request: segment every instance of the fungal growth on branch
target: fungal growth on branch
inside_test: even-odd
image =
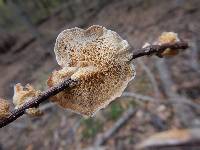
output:
[[[38,96],[41,92],[36,90],[29,84],[28,84],[24,87],[19,83],[15,85],[14,88],[13,104],[15,105],[15,109],[19,108],[25,104],[25,103],[29,101],[34,97]],[[40,108],[33,107],[35,108],[30,108],[26,110],[26,114],[30,115],[31,116],[38,116],[42,115],[42,112],[38,109]]]
[[[140,57],[156,55],[160,57],[170,56],[174,56],[181,50],[188,49],[188,44],[180,40],[179,39],[176,33],[170,32],[165,32],[152,44],[146,44],[140,49],[130,51],[130,47],[127,41],[122,39],[116,32],[109,30],[104,27],[96,25],[93,25],[87,29],[73,28],[62,31],[58,36],[56,41],[54,50],[58,64],[61,66],[61,70],[54,70],[47,80],[48,89],[42,92],[36,90],[31,86],[29,84],[24,87],[20,84],[15,84],[14,91],[13,102],[16,108],[10,112],[9,105],[6,100],[0,99],[0,128],[5,126],[12,122],[24,114],[28,114],[30,116],[38,116],[42,114],[38,107],[43,102],[49,99],[64,108],[86,116],[92,116],[99,110],[107,106],[111,101],[120,96],[126,87],[130,80],[134,78],[136,73],[133,65],[131,61]]]
[[[57,84],[61,81],[67,78],[71,77],[71,79],[79,80],[79,84],[70,90],[61,92],[55,96],[54,95],[53,101],[62,107],[69,109],[73,111],[87,116],[91,116],[100,109],[108,105],[111,101],[120,96],[126,87],[129,81],[134,78],[135,74],[134,66],[128,62],[132,58],[132,54],[129,49],[130,47],[127,41],[123,40],[116,32],[112,31],[100,26],[95,25],[85,30],[79,28],[67,29],[60,33],[56,41],[54,50],[58,64],[61,65],[62,69],[57,71],[53,72],[48,81],[49,88]]]
[[[171,43],[180,42],[180,39],[178,38],[178,34],[173,32],[163,32],[161,35],[154,44],[163,45],[161,44]],[[176,49],[176,50],[174,49],[168,48],[166,49],[162,52],[157,55],[161,57],[168,56],[166,57],[170,56],[173,56],[178,54],[179,52],[180,51]]]
[[[3,118],[5,118],[9,116],[10,115],[10,111],[9,108],[10,110],[10,105],[7,100],[1,99],[0,100],[0,119]]]

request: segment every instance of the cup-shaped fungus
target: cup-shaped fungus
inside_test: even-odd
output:
[[[50,88],[63,80],[71,77],[71,78],[79,81],[76,86],[69,90],[63,91],[56,95],[53,99],[54,102],[63,107],[86,116],[91,116],[100,109],[104,107],[117,97],[121,96],[129,81],[135,76],[135,72],[134,67],[129,61],[132,55],[129,49],[130,47],[127,41],[122,39],[116,32],[106,29],[105,27],[94,25],[85,30],[78,28],[74,28],[65,30],[60,33],[56,41],[55,47],[54,49],[56,57],[57,62],[63,69],[56,71],[55,70],[49,78],[47,83]]]

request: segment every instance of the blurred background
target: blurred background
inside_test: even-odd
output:
[[[136,77],[128,86],[122,96],[114,101],[106,108],[100,111],[92,118],[87,119],[69,111],[63,110],[49,102],[44,104],[40,107],[45,113],[41,118],[31,118],[24,116],[13,123],[4,128],[0,129],[0,150],[34,150],[99,149],[115,149],[119,150],[124,149],[134,149],[139,145],[147,149],[145,142],[149,136],[156,135],[160,132],[165,131],[169,131],[162,136],[164,141],[170,139],[182,143],[184,136],[191,137],[186,140],[191,141],[200,134],[199,130],[200,126],[200,34],[200,1],[198,0],[131,0],[30,0],[0,0],[0,97],[12,101],[13,91],[13,85],[20,82],[24,85],[30,83],[41,90],[47,89],[46,81],[49,75],[54,69],[59,68],[55,60],[53,49],[56,37],[63,30],[67,28],[77,27],[86,28],[94,24],[102,25],[117,32],[132,45],[133,50],[141,47],[146,42],[154,42],[160,34],[165,31],[173,31],[179,34],[180,38],[189,42],[190,48],[177,56],[172,58],[164,59],[160,59],[156,57],[142,58],[134,61],[137,73]],[[199,150],[200,146],[190,144],[190,146],[178,146],[171,148],[164,147],[164,149],[190,149]],[[156,147],[159,142],[160,138],[156,139],[153,144],[154,149],[160,149]]]

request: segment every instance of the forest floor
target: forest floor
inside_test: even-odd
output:
[[[127,87],[126,92],[130,92],[153,97],[160,102],[145,102],[134,97],[120,97],[105,109],[101,111],[92,119],[84,119],[78,115],[61,109],[48,103],[43,105],[45,115],[40,118],[29,118],[25,116],[1,130],[0,131],[0,149],[25,149],[29,150],[34,149],[40,150],[47,149],[77,149],[93,147],[106,131],[113,127],[117,120],[123,117],[123,113],[131,106],[138,110],[129,119],[118,132],[116,132],[103,144],[102,149],[133,149],[135,145],[154,133],[174,128],[185,128],[200,127],[200,110],[196,110],[181,104],[181,108],[178,106],[169,104],[170,94],[165,91],[166,85],[161,76],[162,69],[167,67],[171,78],[170,82],[170,91],[185,98],[195,105],[200,105],[200,29],[200,0],[186,1],[163,0],[158,2],[157,0],[145,1],[139,0],[133,3],[132,0],[126,0],[124,1],[114,1],[91,15],[90,11],[86,11],[83,15],[69,22],[64,21],[62,12],[57,16],[49,19],[37,27],[42,36],[39,40],[37,39],[21,49],[21,45],[33,37],[29,32],[25,31],[16,32],[17,42],[15,46],[8,52],[0,54],[0,66],[1,70],[0,77],[0,97],[12,99],[13,91],[13,85],[19,82],[23,84],[30,83],[42,90],[46,88],[46,80],[48,76],[54,69],[58,68],[53,51],[53,44],[58,34],[63,29],[74,27],[74,26],[86,28],[94,24],[102,25],[117,32],[132,45],[133,49],[140,48],[146,42],[153,42],[163,31],[173,31],[179,34],[181,38],[189,42],[191,46],[188,50],[175,57],[164,60],[165,65],[156,57],[140,59],[134,62],[136,68],[137,76]]]

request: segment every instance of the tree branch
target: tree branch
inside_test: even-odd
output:
[[[39,96],[33,98],[28,102],[26,103],[21,107],[12,111],[10,115],[11,116],[9,116],[5,118],[0,119],[0,128],[1,128],[16,120],[18,118],[24,114],[27,109],[35,107],[38,107],[40,103],[44,102],[46,100],[52,96],[53,96],[62,91],[65,90],[69,89],[76,85],[77,81],[71,79],[67,79],[65,80],[56,86],[53,87],[48,89],[40,94]]]
[[[168,48],[175,50],[183,50],[188,48],[189,47],[187,43],[185,42],[177,42],[173,43],[168,43],[160,45],[150,45],[146,47],[136,50],[134,50],[133,55],[130,61],[132,61],[132,60],[140,57],[145,56],[157,55],[161,53]]]
[[[28,102],[26,103],[21,107],[17,109],[13,110],[9,116],[5,118],[1,118],[0,121],[0,128],[1,128],[16,120],[18,118],[24,114],[27,109],[40,106],[38,105],[43,102],[52,96],[53,96],[64,90],[67,90],[71,88],[76,85],[78,81],[75,81],[71,79],[66,79],[56,86],[53,87],[48,89],[38,96],[33,98]],[[158,55],[168,48],[175,50],[182,50],[188,48],[188,44],[185,42],[177,42],[173,43],[169,43],[160,45],[151,45],[144,48],[138,49],[139,50],[134,50],[132,58],[130,61],[132,61],[132,60],[143,56]]]

